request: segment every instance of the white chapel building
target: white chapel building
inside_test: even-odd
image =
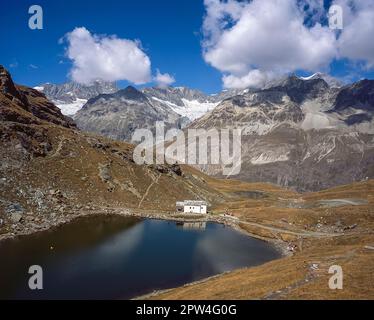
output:
[[[176,207],[178,212],[190,213],[199,214],[207,214],[207,202],[203,201],[187,200],[184,201],[176,203]]]

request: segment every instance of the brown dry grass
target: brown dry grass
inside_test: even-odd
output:
[[[9,167],[4,175],[12,178],[0,191],[0,197],[9,201],[20,202],[24,207],[29,208],[27,201],[15,193],[15,190],[30,188],[43,190],[58,189],[68,193],[69,203],[93,204],[97,206],[113,207],[138,208],[139,204],[141,209],[168,210],[175,210],[175,201],[183,199],[194,199],[200,196],[214,203],[222,198],[216,191],[205,183],[193,177],[187,173],[184,178],[173,174],[161,173],[151,167],[139,166],[117,154],[119,152],[132,157],[132,146],[128,144],[56,126],[38,126],[38,130],[43,127],[47,130],[53,149],[46,157],[38,157],[13,168]],[[108,165],[111,178],[111,183],[103,181],[99,175],[100,169],[104,165]],[[1,145],[3,157],[10,157],[5,161],[12,163],[11,157],[14,146]],[[94,148],[89,142],[91,139],[109,147],[106,149]]]
[[[237,191],[264,191],[269,193],[269,197],[259,200],[238,198],[216,206],[216,210],[221,211],[228,210],[244,221],[253,221],[270,226],[281,227],[286,230],[314,231],[316,224],[320,222],[324,228],[331,228],[338,220],[344,226],[357,224],[356,229],[344,231],[344,235],[336,237],[316,238],[306,238],[302,240],[298,237],[280,233],[276,234],[262,228],[241,224],[242,229],[265,238],[280,238],[286,241],[293,241],[299,245],[298,250],[293,256],[280,259],[258,267],[239,270],[199,283],[178,288],[156,295],[153,299],[264,299],[374,299],[374,250],[366,249],[365,246],[374,246],[374,212],[373,207],[374,181],[366,181],[319,192],[302,195],[286,190],[264,184],[249,184],[233,181],[228,182],[216,181],[209,179],[207,183],[217,188],[220,192],[233,194]],[[297,202],[301,200],[307,204],[326,199],[350,199],[352,198],[369,200],[367,204],[356,206],[349,205],[335,208],[313,207],[307,209],[291,208],[284,208],[285,201]],[[328,286],[328,281],[331,276],[328,272],[329,267],[336,264],[342,266],[344,274],[344,290],[331,290]],[[314,270],[310,267],[314,264],[318,264],[318,269]],[[287,219],[286,223],[280,219]]]
[[[195,300],[200,299],[204,300],[215,299],[337,299],[374,299],[374,278],[373,274],[374,268],[374,252],[363,247],[373,243],[374,237],[359,237],[353,236],[340,239],[313,240],[312,243],[306,244],[304,250],[293,256],[274,261],[258,267],[239,270],[221,276],[202,283],[178,288],[154,297],[156,299],[188,299]],[[342,266],[344,274],[344,285],[343,290],[331,290],[328,286],[328,281],[331,276],[328,272],[329,267],[336,264]],[[318,268],[315,272],[311,268],[312,264],[317,264]]]

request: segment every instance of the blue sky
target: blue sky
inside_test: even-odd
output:
[[[0,36],[3,47],[0,51],[0,63],[9,69],[17,83],[33,86],[46,82],[59,83],[68,81],[72,63],[65,55],[66,42],[62,44],[58,42],[64,35],[78,27],[84,27],[93,34],[106,35],[115,35],[119,38],[141,41],[142,49],[151,61],[153,75],[158,68],[163,72],[168,73],[176,79],[175,86],[187,86],[199,89],[208,93],[213,93],[222,90],[222,76],[227,70],[220,65],[222,61],[204,62],[201,42],[203,38],[202,26],[205,10],[203,0],[122,1],[114,0],[96,1],[76,0],[50,1],[2,0],[2,9],[0,13]],[[355,80],[365,77],[373,78],[373,70],[364,70],[348,59],[334,59],[330,65],[330,74]],[[28,28],[28,8],[34,4],[42,5],[44,13],[44,30],[32,30]],[[309,71],[295,70],[302,75],[310,74]],[[121,86],[126,85],[128,81],[122,81]]]
[[[84,26],[93,33],[100,34],[115,34],[121,38],[141,40],[145,52],[152,59],[152,67],[164,70],[175,77],[177,81],[174,85],[185,85],[213,92],[221,88],[220,72],[209,66],[202,60],[199,34],[204,11],[203,2],[194,0],[132,1],[107,0],[103,1],[81,1],[77,0],[51,1],[27,1],[19,0],[15,1],[3,0],[0,15],[0,37],[6,49],[0,50],[0,63],[5,65],[12,73],[16,82],[33,86],[45,82],[53,82],[60,83],[68,80],[67,75],[71,65],[68,59],[64,59],[64,45],[59,44],[58,40],[76,27]],[[29,30],[28,25],[29,16],[28,11],[29,6],[36,3],[40,4],[44,12],[44,30]],[[37,70],[33,69],[30,64],[38,66]],[[18,64],[17,67],[9,68],[13,64]],[[65,64],[58,64],[62,59]]]

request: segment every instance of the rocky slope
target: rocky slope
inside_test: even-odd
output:
[[[79,128],[85,131],[92,132],[117,140],[124,141],[131,141],[132,136],[136,129],[149,129],[154,130],[156,121],[163,121],[167,127],[173,127],[180,128],[182,124],[181,116],[161,104],[153,102],[144,94],[133,87],[130,86],[113,94],[103,94],[89,100],[85,106],[73,117]]]
[[[330,87],[321,77],[306,80],[291,76],[269,88],[251,91],[225,100],[209,113],[191,124],[191,128],[241,128],[243,133],[242,142],[242,168],[238,178],[250,181],[264,181],[295,188],[301,191],[322,189],[337,185],[365,179],[374,175],[374,123],[372,119],[374,105],[372,100],[374,81],[366,80],[342,88]],[[211,174],[219,174],[220,170],[215,166],[204,166],[204,170]]]
[[[58,106],[61,110],[63,114],[71,116],[81,109],[82,106],[86,103],[88,99],[95,97],[101,94],[107,94],[116,92],[118,89],[115,83],[100,80],[96,80],[90,85],[84,85],[74,82],[70,82],[58,85],[54,84],[47,83],[34,88],[40,91],[45,94],[47,98]]]
[[[2,141],[8,141],[13,140],[19,142],[14,146],[20,151],[24,151],[25,155],[34,156],[41,156],[46,155],[51,148],[50,141],[44,130],[38,130],[35,126],[40,125],[46,122],[67,128],[75,128],[74,122],[69,118],[62,115],[60,109],[47,100],[45,96],[37,90],[14,84],[7,70],[0,66],[0,119],[1,123],[0,128],[0,132]],[[3,155],[6,149],[2,149]]]
[[[68,220],[84,211],[95,210],[99,211],[107,206],[125,208],[163,210],[174,210],[176,201],[182,199],[204,199],[212,203],[221,201],[221,195],[206,184],[203,177],[189,172],[178,166],[137,166],[132,159],[133,146],[82,132],[77,130],[72,120],[62,115],[59,109],[50,102],[39,91],[14,84],[9,74],[4,68],[0,68],[0,234],[23,234],[46,228]]]

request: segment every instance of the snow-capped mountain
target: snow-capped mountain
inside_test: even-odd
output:
[[[46,95],[48,99],[54,102],[56,106],[60,108],[62,113],[66,115],[71,116],[78,112],[89,99],[105,93],[113,93],[119,90],[118,89],[115,83],[100,80],[96,80],[90,85],[84,85],[74,82],[70,82],[59,85],[47,83],[33,88],[42,92]]]
[[[319,72],[317,72],[310,76],[306,77],[300,77],[300,79],[305,80],[310,80],[321,79],[325,81],[331,88],[339,88],[343,86],[343,83],[339,80],[327,74]]]
[[[192,121],[202,116],[216,107],[219,102],[215,97],[204,94],[200,91],[184,87],[168,87],[164,88],[156,87],[142,89],[142,92],[150,98],[155,104],[163,104],[181,116],[186,118]]]
[[[218,104],[217,99],[207,95],[197,90],[190,89],[185,87],[173,87],[161,88],[155,87],[149,88],[145,88],[140,91],[130,86],[125,89],[109,94],[102,94],[88,100],[86,104],[73,116],[79,128],[104,135],[114,139],[121,140],[131,141],[132,135],[136,129],[154,129],[156,121],[163,121],[167,127],[179,128],[180,129],[185,128],[191,121],[196,120],[215,108]]]

